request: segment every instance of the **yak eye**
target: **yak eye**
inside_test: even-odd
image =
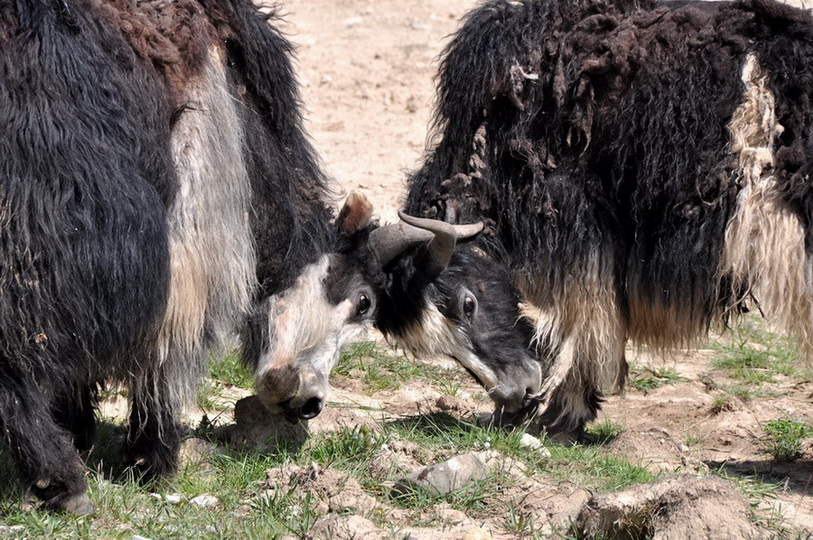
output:
[[[357,308],[357,315],[362,315],[366,314],[369,309],[371,305],[371,302],[369,298],[366,294],[361,294],[358,301]]]
[[[476,302],[472,296],[466,295],[463,302],[463,312],[466,317],[471,319],[474,313],[476,306]]]

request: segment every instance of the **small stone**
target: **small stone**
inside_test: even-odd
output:
[[[342,25],[349,27],[355,26],[364,22],[364,18],[362,17],[353,17],[344,20]]]
[[[167,502],[171,504],[179,504],[183,498],[179,495],[175,494],[163,495],[156,493],[151,493],[150,497],[155,500]]]
[[[12,526],[0,525],[0,535],[15,535],[24,531],[25,527],[22,525],[16,525]]]
[[[191,499],[189,503],[205,508],[211,507],[216,505],[219,503],[219,499],[209,494],[204,494]]]
[[[551,456],[550,450],[545,447],[541,440],[536,437],[525,432],[521,438],[520,442],[520,446],[527,449],[534,450],[543,457],[550,458]]]
[[[485,479],[489,473],[485,464],[474,454],[465,454],[440,463],[429,466],[424,468],[396,481],[392,491],[395,496],[403,496],[419,488],[425,489],[436,496],[444,495],[459,490],[476,481]]]
[[[462,540],[491,540],[492,536],[489,531],[481,527],[475,527],[467,530],[463,535]]]

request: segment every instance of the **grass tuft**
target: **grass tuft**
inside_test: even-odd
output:
[[[646,367],[631,365],[629,375],[630,379],[629,386],[643,392],[650,391],[669,384],[673,384],[686,379],[679,375],[676,371],[666,368],[648,366]]]
[[[767,437],[762,441],[766,451],[778,462],[790,462],[802,457],[802,443],[805,438],[813,436],[813,429],[806,422],[799,420],[779,419],[770,421],[764,425],[764,430]]]

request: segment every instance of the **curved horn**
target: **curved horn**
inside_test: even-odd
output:
[[[368,245],[382,267],[387,264],[409,248],[419,244],[429,242],[435,237],[432,232],[403,223],[383,226],[372,231],[369,236]]]
[[[469,238],[479,233],[483,227],[482,223],[467,225],[453,225],[437,220],[413,217],[400,212],[401,223],[383,226],[371,232],[368,243],[371,250],[377,258],[382,267],[409,248],[420,244],[429,242],[428,250],[429,262],[435,266],[439,266],[441,270],[447,266],[453,252],[457,239]]]
[[[483,230],[483,222],[466,225],[452,225],[443,221],[431,219],[414,217],[399,211],[399,217],[406,223],[416,228],[435,233],[427,249],[429,266],[441,271],[446,268],[452,256],[457,240],[471,237]]]

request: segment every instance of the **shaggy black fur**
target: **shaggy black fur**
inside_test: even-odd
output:
[[[74,447],[88,449],[95,435],[94,414],[98,386],[109,381],[129,383],[132,405],[127,453],[151,477],[172,473],[176,469],[179,435],[170,393],[179,391],[153,348],[166,306],[170,274],[166,215],[177,195],[178,180],[170,151],[171,127],[185,108],[180,99],[186,79],[200,74],[209,48],[225,40],[235,98],[240,98],[247,138],[245,153],[252,192],[251,209],[258,256],[258,296],[274,293],[289,285],[298,272],[334,244],[327,184],[303,131],[288,44],[249,1],[206,0],[177,2],[103,3],[81,0],[1,0],[0,5],[0,344],[0,426],[26,485],[50,507],[80,512],[88,511],[83,465]],[[198,370],[196,361],[173,371]],[[165,26],[152,23],[162,17],[174,24]]]
[[[740,189],[736,176],[737,159],[729,150],[728,124],[745,88],[739,77],[747,54],[754,52],[777,99],[777,120],[786,129],[777,142],[775,169],[787,204],[804,220],[810,250],[813,196],[809,179],[813,162],[813,131],[811,122],[813,22],[809,13],[766,0],[725,3],[582,0],[490,0],[469,14],[442,58],[435,125],[439,142],[411,178],[406,213],[467,223],[485,219],[486,231],[477,241],[488,256],[511,269],[543,309],[562,304],[562,297],[584,285],[591,275],[602,275],[617,294],[622,317],[629,317],[628,299],[633,295],[670,313],[682,313],[703,329],[737,302],[728,288],[718,286],[718,272],[724,232]],[[584,408],[596,411],[599,401],[595,397]],[[582,393],[596,395],[591,387]]]

